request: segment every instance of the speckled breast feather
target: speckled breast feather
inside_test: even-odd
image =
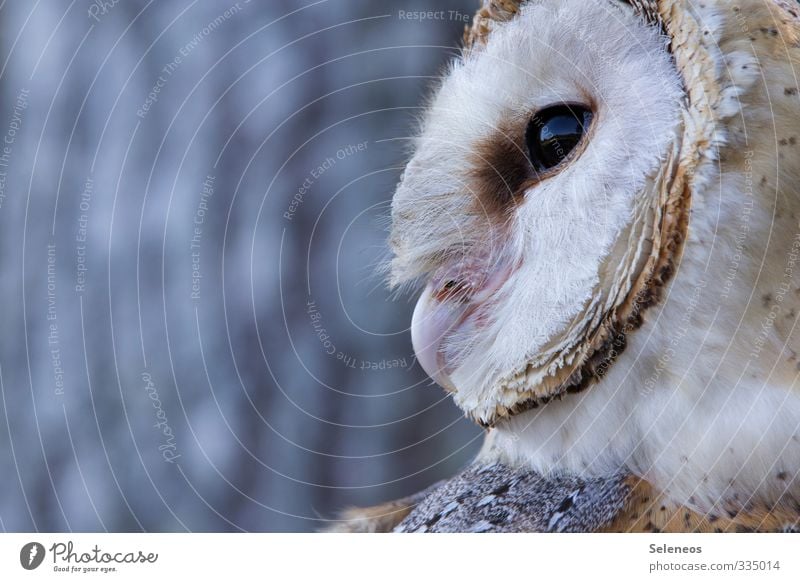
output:
[[[630,489],[625,477],[621,474],[606,478],[585,479],[569,475],[544,477],[533,471],[519,471],[500,464],[484,466],[476,464],[432,492],[396,527],[395,532],[592,532],[609,525],[624,508]]]

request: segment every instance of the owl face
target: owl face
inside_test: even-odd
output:
[[[679,139],[682,120],[682,85],[663,37],[629,7],[615,1],[545,0],[526,3],[514,19],[494,29],[487,42],[453,63],[432,100],[392,206],[392,283],[420,280],[425,284],[412,319],[412,340],[419,361],[430,376],[454,394],[455,401],[472,417],[488,424],[523,400],[544,401],[569,389],[569,376],[593,355],[587,346],[614,309],[630,299],[630,293],[648,258],[669,171],[665,169]]]

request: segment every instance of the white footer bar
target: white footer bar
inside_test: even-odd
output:
[[[436,576],[447,580],[487,582],[521,574],[525,580],[596,580],[598,575],[618,581],[739,579],[744,580],[800,580],[800,535],[790,534],[579,534],[426,534],[372,535],[320,534],[0,534],[0,580],[185,580],[187,576],[198,576],[200,580],[319,580],[333,582],[434,580]]]

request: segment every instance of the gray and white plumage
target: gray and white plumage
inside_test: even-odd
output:
[[[520,471],[496,463],[489,465],[474,464],[463,473],[441,485],[428,495],[393,531],[400,533],[448,532],[482,533],[487,532],[508,533],[531,532],[581,532],[598,530],[610,524],[623,508],[630,489],[624,475],[601,478],[586,479],[568,475],[557,475],[546,478],[533,471]]]

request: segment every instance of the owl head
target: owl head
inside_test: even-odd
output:
[[[736,22],[719,23],[713,5],[700,19],[685,1],[558,0],[487,0],[468,33],[464,54],[452,63],[430,101],[415,147],[392,202],[391,281],[395,286],[419,280],[424,288],[413,315],[412,339],[419,362],[469,416],[485,425],[572,393],[588,389],[616,366],[630,340],[646,319],[646,312],[662,300],[680,264],[689,227],[693,197],[720,179],[719,160],[738,138],[727,122],[741,112],[739,97],[759,73],[747,57],[721,49],[721,35],[729,34]]]

